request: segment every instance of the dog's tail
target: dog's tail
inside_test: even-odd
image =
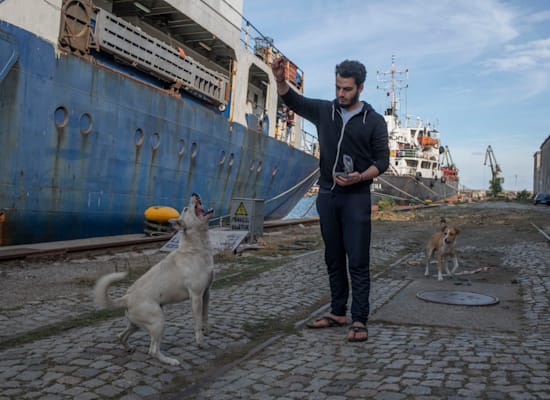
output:
[[[126,277],[127,272],[117,272],[115,273],[107,274],[99,279],[96,283],[93,294],[94,298],[94,304],[100,309],[121,307],[125,306],[123,298],[117,299],[113,301],[109,298],[108,294],[108,290],[109,286],[115,282],[120,281]]]

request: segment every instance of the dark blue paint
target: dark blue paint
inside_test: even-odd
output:
[[[74,56],[62,55],[56,59],[52,45],[3,21],[0,25],[0,61],[5,60],[9,43],[17,43],[18,62],[11,65],[0,85],[0,149],[0,209],[6,216],[1,245],[143,232],[143,212],[152,205],[163,205],[181,209],[194,191],[200,193],[206,205],[217,210],[214,218],[228,216],[233,197],[265,199],[265,215],[269,218],[280,218],[287,214],[317,177],[312,177],[300,188],[276,201],[269,200],[291,188],[317,168],[317,159],[272,138],[237,124],[231,124],[216,110],[193,101],[171,97],[165,92]],[[58,126],[63,120],[55,110],[65,106],[68,118],[66,126]],[[143,131],[144,140],[141,146],[136,146],[136,132],[139,128]],[[152,149],[151,140],[157,132],[161,142],[157,149]],[[226,161],[220,165],[221,152],[226,153]],[[192,158],[193,142],[197,145],[196,156]],[[255,167],[260,160],[263,167],[259,173]],[[234,165],[229,165],[230,154],[234,154]],[[272,171],[276,165],[279,173],[272,178]],[[90,126],[89,132],[83,133],[81,128]],[[251,161],[255,168],[250,170]]]

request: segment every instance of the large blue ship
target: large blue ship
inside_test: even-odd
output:
[[[193,192],[199,193],[206,204],[215,210],[214,223],[221,224],[228,221],[232,200],[236,198],[262,199],[265,219],[283,218],[318,178],[315,137],[300,130],[301,122],[297,116],[291,125],[285,115],[270,68],[271,59],[282,54],[271,38],[259,34],[242,15],[242,0],[2,0],[0,9],[0,245],[8,245],[144,232],[144,210],[156,204],[181,209]],[[296,65],[288,60],[287,77],[294,89],[303,92],[304,74]]]

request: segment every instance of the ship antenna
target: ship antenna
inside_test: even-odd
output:
[[[390,103],[389,108],[385,111],[385,115],[389,115],[397,117],[397,111],[399,108],[399,98],[397,91],[408,88],[408,84],[404,83],[408,78],[408,69],[401,71],[397,71],[395,65],[395,55],[392,55],[391,71],[381,72],[377,71],[377,81],[382,83],[382,85],[377,85],[377,89],[385,91],[390,99]]]

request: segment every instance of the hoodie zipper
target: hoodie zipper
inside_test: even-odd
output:
[[[362,113],[360,112],[350,117],[347,122],[343,124],[340,135],[339,141],[338,141],[336,157],[332,169],[332,176],[336,175],[335,174],[341,148],[341,144],[343,140],[345,128],[348,122],[353,118]],[[365,124],[366,116],[368,112],[367,108],[363,113],[363,124]],[[333,183],[330,190],[334,190],[336,184],[333,178]],[[339,109],[336,109],[336,113],[338,113],[343,121],[342,115]],[[334,121],[334,115],[335,109],[334,104],[332,106],[333,110],[332,115]],[[364,107],[364,104],[361,106]]]
[[[340,136],[337,147],[337,151],[335,160],[332,169],[332,175],[334,178],[334,176],[336,172],[336,167],[338,162],[340,151],[342,141],[344,136],[344,132],[346,125],[349,120],[345,123],[343,123]],[[331,191],[335,189],[336,184],[333,178],[333,183],[331,187]],[[343,120],[340,110],[336,110],[336,111],[340,116]],[[334,104],[333,106],[333,113],[334,111]]]

